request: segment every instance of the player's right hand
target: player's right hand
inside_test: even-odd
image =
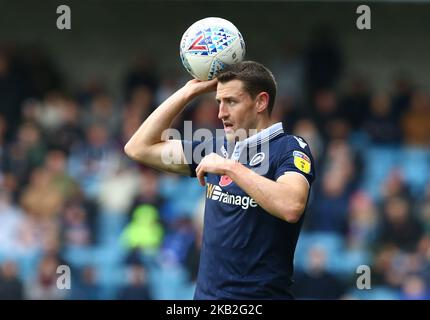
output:
[[[184,89],[189,90],[192,97],[195,97],[205,93],[216,91],[218,81],[216,77],[215,79],[204,81],[193,79],[189,81],[185,84]]]

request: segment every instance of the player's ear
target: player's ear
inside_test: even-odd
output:
[[[260,113],[267,109],[269,101],[269,94],[266,92],[261,92],[257,95],[256,99],[257,107],[257,112]]]

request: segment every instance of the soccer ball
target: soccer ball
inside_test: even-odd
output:
[[[180,57],[183,65],[190,74],[195,78],[201,80],[210,80],[216,77],[217,74],[227,66],[242,61],[245,54],[245,44],[242,36],[238,29],[229,21],[221,18],[209,17],[198,21],[191,25],[185,32],[182,37],[180,44]]]

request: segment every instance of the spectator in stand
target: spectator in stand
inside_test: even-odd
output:
[[[137,193],[131,203],[131,205],[128,211],[129,220],[131,221],[134,210],[138,207],[143,204],[147,204],[152,205],[157,208],[163,208],[165,201],[163,197],[160,193],[160,189],[159,176],[154,170],[150,169],[146,169],[141,172],[139,178],[139,184],[136,189],[137,189]],[[160,211],[161,217],[163,223],[170,218],[163,215],[164,211]]]
[[[119,151],[110,139],[109,134],[103,124],[99,123],[94,123],[86,130],[86,140],[75,146],[71,151],[68,163],[68,171],[71,177],[78,181],[85,194],[90,198],[96,198],[102,178],[117,168],[120,162],[120,156]]]
[[[149,115],[153,107],[154,94],[149,87],[144,85],[140,85],[135,87],[130,93],[130,97],[124,106],[121,115],[122,123],[121,132],[121,136],[119,139],[120,146],[124,146],[129,139],[133,134],[139,127],[144,119]]]
[[[69,297],[72,300],[98,300],[102,299],[100,287],[97,283],[97,276],[95,267],[88,265],[82,268],[79,272],[78,277],[79,277],[77,281],[72,283],[71,293]]]
[[[325,250],[317,245],[314,245],[309,251],[307,265],[304,272],[296,277],[296,283],[293,288],[296,297],[300,299],[339,299],[346,291],[345,285],[338,279],[327,269],[326,262],[327,256]]]
[[[50,255],[45,255],[41,260],[38,267],[37,273],[34,279],[27,284],[26,291],[26,298],[32,300],[61,300],[66,298],[67,294],[67,290],[62,290],[57,287],[57,267],[61,264],[57,257]]]
[[[360,249],[364,250],[373,247],[377,237],[379,213],[371,197],[364,192],[360,191],[354,193],[350,200],[348,218],[348,228],[347,241],[350,249]]]
[[[349,200],[354,190],[355,166],[351,149],[345,141],[337,140],[330,143],[327,148],[324,161],[320,166],[323,172],[321,181],[313,192],[319,196],[315,196],[310,206],[310,212],[305,223],[313,231],[333,232],[339,235],[346,235],[347,230],[348,208]]]
[[[421,91],[418,91],[413,94],[409,108],[402,118],[402,123],[403,135],[405,143],[410,146],[426,148],[430,147],[430,102],[428,94]]]
[[[400,251],[395,245],[391,244],[385,244],[381,243],[378,238],[377,244],[379,245],[375,252],[371,267],[372,273],[372,284],[375,286],[397,286],[398,280],[397,274],[394,271],[394,266],[396,258],[400,255]]]
[[[44,167],[46,170],[50,172],[53,186],[59,191],[64,199],[76,198],[78,191],[79,193],[78,187],[79,189],[78,183],[72,178],[68,174],[66,170],[67,164],[67,157],[64,151],[57,149],[53,149],[48,151],[45,158]]]
[[[15,262],[11,261],[7,261],[0,264],[0,300],[22,300],[24,297],[23,283],[18,274],[17,270],[17,266]]]
[[[402,172],[399,168],[393,168],[386,179],[380,186],[381,192],[382,197],[386,199],[393,197],[400,196],[404,197],[410,200],[412,196],[410,192],[409,187],[405,181],[404,176]]]
[[[42,133],[39,127],[36,123],[28,122],[20,125],[16,141],[9,145],[6,158],[5,171],[12,173],[17,179],[20,186],[24,185],[27,181],[32,170],[32,169],[42,165],[43,163],[47,148],[42,136]]]
[[[351,82],[349,90],[344,97],[340,103],[340,112],[342,115],[348,122],[351,126],[353,130],[360,130],[364,121],[369,117],[369,113],[370,95],[368,86],[368,82],[362,77],[356,77]]]
[[[71,203],[64,208],[62,219],[62,229],[63,245],[67,246],[84,247],[89,246],[91,242],[91,232],[90,227],[87,220],[87,213],[84,207],[76,203]]]
[[[358,169],[357,171],[356,156],[352,148],[345,140],[333,140],[335,141],[330,141],[326,149],[325,160],[322,165],[324,170],[331,170],[336,171],[345,178],[345,183],[349,186],[356,178],[359,173]]]
[[[25,217],[21,209],[12,202],[11,194],[0,185],[0,255],[11,256],[15,257],[25,253],[25,240],[22,238],[23,234],[25,221]]]
[[[334,91],[329,89],[319,89],[313,97],[313,102],[312,117],[317,125],[320,133],[322,134],[324,139],[327,139],[330,135],[330,131],[329,124],[333,121],[339,118],[339,112],[337,102],[337,97]]]
[[[89,109],[83,116],[84,127],[87,127],[94,123],[103,123],[110,135],[113,136],[118,135],[121,118],[115,115],[119,112],[118,111],[112,97],[108,93],[104,92],[99,92],[93,96],[90,104]]]
[[[141,123],[141,121],[139,121],[139,117],[128,117],[124,116],[122,120],[121,130],[121,134],[117,138],[117,143],[122,146],[125,146],[126,142],[130,139],[133,134],[139,127]]]
[[[311,44],[307,51],[305,58],[305,73],[309,96],[312,96],[314,92],[322,88],[334,88],[339,78],[342,68],[343,63],[341,50],[338,44],[335,36],[329,26],[323,25],[319,25],[314,31]]]
[[[393,91],[391,99],[391,108],[396,119],[397,124],[399,124],[400,120],[408,109],[410,104],[411,98],[415,89],[415,86],[411,80],[410,75],[403,73],[397,75],[394,81],[393,86]]]
[[[154,94],[157,90],[159,85],[159,81],[156,69],[156,64],[153,58],[148,55],[142,51],[136,58],[131,69],[126,76],[125,81],[125,96],[128,101],[130,97],[135,88],[141,86],[145,86]]]
[[[60,129],[64,122],[64,115],[67,103],[67,98],[65,94],[61,92],[57,91],[50,91],[45,95],[41,104],[39,104],[36,110],[36,115],[37,121],[40,125],[43,131],[47,137],[51,137],[56,130]]]
[[[45,168],[39,168],[32,171],[29,184],[23,191],[21,199],[21,206],[28,214],[39,220],[44,220],[55,219],[58,217],[60,212],[63,207],[65,198],[53,181],[53,174]]]
[[[412,213],[410,204],[406,198],[398,196],[389,198],[387,198],[383,206],[383,214],[380,235],[380,241],[385,244],[392,244],[405,251],[413,251],[417,249],[418,243],[423,235],[423,227]]]
[[[390,97],[385,93],[380,93],[373,96],[371,100],[370,115],[364,124],[364,129],[373,144],[382,145],[395,145],[399,143],[401,138],[401,132],[397,123],[396,118],[391,108],[390,101]]]
[[[121,158],[118,166],[104,176],[101,181],[97,196],[97,200],[100,206],[101,211],[105,214],[113,214],[126,216],[131,205],[135,197],[138,192],[140,179],[139,172],[135,166],[129,166],[125,159]]]
[[[119,293],[117,298],[120,300],[151,300],[152,298],[147,282],[146,277],[146,271],[145,267],[141,264],[130,264],[127,269],[127,274],[126,283]]]
[[[187,257],[187,254],[193,245],[195,238],[195,233],[191,219],[187,217],[180,217],[173,222],[169,227],[164,238],[160,253],[162,261],[162,263],[175,266],[180,265],[185,265]]]
[[[430,294],[428,286],[425,282],[423,278],[417,275],[409,275],[404,281],[402,285],[402,291],[401,300],[430,300]]]
[[[62,150],[69,154],[71,150],[75,148],[80,142],[84,140],[84,131],[81,122],[80,106],[72,99],[68,99],[65,103],[62,116],[63,117],[63,121],[62,125],[55,130],[49,139],[51,146]]]
[[[310,206],[310,211],[307,217],[306,225],[310,231],[321,232],[329,232],[337,234],[341,236],[345,235],[347,230],[347,209],[350,195],[350,191],[346,190],[347,181],[345,177],[342,173],[332,169],[327,171],[323,174],[321,186],[317,191],[319,196],[314,199]]]
[[[328,141],[332,141],[339,140],[347,142],[350,137],[351,129],[350,125],[344,118],[340,117],[336,117],[328,122],[326,126],[328,135],[327,137]]]
[[[123,119],[131,118],[135,118],[141,122],[150,114],[154,106],[153,107],[154,94],[149,87],[144,85],[140,85],[135,87],[130,93],[130,98],[125,106],[123,114]]]
[[[152,255],[156,255],[163,239],[164,233],[163,227],[159,221],[159,213],[157,208],[151,205],[143,204],[137,207],[136,207],[133,213],[132,219],[122,232],[121,239],[124,246],[128,249],[141,249],[145,254]]]

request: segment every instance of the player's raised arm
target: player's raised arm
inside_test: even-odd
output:
[[[124,148],[125,153],[131,158],[143,164],[161,170],[186,175],[190,175],[190,170],[185,158],[181,140],[167,140],[163,139],[163,132],[170,127],[175,117],[182,112],[187,104],[194,98],[202,94],[216,90],[217,80],[201,81],[193,79],[163,102],[143,123],[126,144]],[[180,161],[169,162],[162,157],[169,153],[172,159],[180,159]]]

